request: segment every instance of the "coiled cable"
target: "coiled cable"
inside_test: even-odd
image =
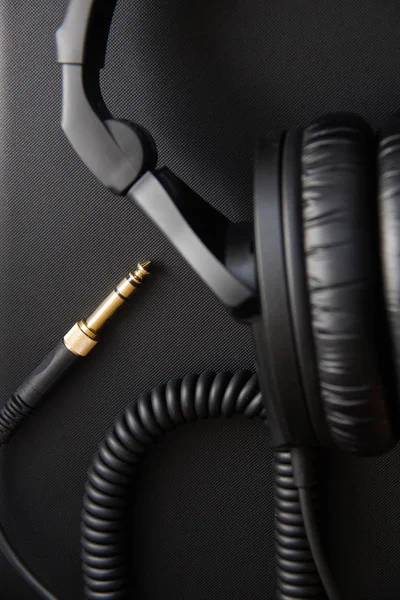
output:
[[[142,394],[136,402],[131,403],[117,420],[100,445],[89,470],[85,491],[82,519],[82,563],[85,585],[85,596],[90,600],[115,600],[130,597],[132,583],[130,575],[129,542],[126,525],[132,494],[132,486],[138,463],[149,450],[153,443],[164,434],[185,423],[209,417],[229,417],[238,413],[250,418],[257,416],[265,419],[265,412],[256,377],[243,371],[233,375],[224,372],[216,374],[206,372],[199,376],[190,375],[181,380],[172,380],[164,386],[158,386],[149,393]]]
[[[136,402],[132,402],[118,418],[101,443],[89,468],[84,497],[81,526],[82,565],[85,588],[85,597],[89,600],[117,600],[130,598],[132,591],[129,517],[137,465],[160,437],[179,426],[199,419],[225,417],[241,414],[248,418],[259,417],[266,423],[266,414],[256,376],[243,370],[234,375],[224,372],[216,374],[209,372],[199,375],[189,375],[182,380],[175,379],[140,396]],[[318,599],[323,597],[322,587],[309,546],[294,478],[290,451],[275,453],[276,548],[277,552],[278,600]],[[44,600],[57,600],[34,576],[15,553],[0,526],[0,546],[8,560]]]
[[[191,375],[182,380],[172,380],[165,386],[156,387],[152,392],[141,395],[136,403],[130,404],[100,445],[88,474],[85,492],[82,520],[82,564],[84,576],[86,597],[90,600],[117,600],[130,597],[131,586],[129,552],[129,543],[126,524],[128,517],[132,491],[132,483],[139,462],[157,439],[167,432],[187,422],[210,417],[230,417],[237,413],[249,418],[259,416],[265,421],[266,415],[256,377],[243,371],[233,375],[224,372],[216,374],[208,372],[199,376]],[[289,452],[277,452],[275,482],[278,573],[280,600],[288,600],[300,598],[322,598],[322,588],[309,547],[302,519],[297,492],[294,488]]]
[[[274,485],[275,499],[275,533],[277,576],[277,584],[278,588],[277,595],[278,600],[289,600],[301,598],[311,600],[317,599],[321,600],[325,597],[323,589],[310,548],[305,529],[300,502],[299,491],[295,483],[292,462],[292,453],[288,451],[275,451]],[[313,491],[315,505],[318,501],[318,487],[314,486]]]

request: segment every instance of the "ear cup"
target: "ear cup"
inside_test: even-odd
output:
[[[358,117],[347,113],[322,118],[304,130],[302,144],[302,206],[304,245],[307,280],[311,310],[311,320],[316,350],[321,397],[331,435],[339,448],[361,454],[378,454],[390,448],[394,442],[378,359],[376,327],[374,323],[374,282],[378,269],[373,250],[373,225],[370,221],[375,192],[374,159],[374,141],[368,126]]]
[[[378,157],[379,187],[379,216],[381,240],[382,265],[384,284],[385,303],[390,327],[391,345],[394,357],[394,367],[397,384],[397,394],[400,390],[400,115],[396,115],[390,119],[382,131],[380,137]]]

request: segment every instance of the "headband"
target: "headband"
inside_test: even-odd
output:
[[[252,236],[251,227],[242,224],[237,227],[191,190],[166,168],[155,171],[156,159],[155,145],[150,136],[138,125],[114,119],[106,107],[102,97],[99,82],[100,69],[104,66],[108,36],[117,0],[70,0],[64,21],[57,33],[57,47],[58,61],[62,66],[63,77],[62,124],[64,131],[73,147],[90,171],[112,192],[127,196],[149,216],[224,304],[233,312],[240,313],[252,299],[254,294],[247,281],[236,276],[229,268],[228,263],[243,273],[248,271],[237,264],[236,242],[247,243],[247,238]],[[236,240],[232,252],[226,251],[225,244],[227,239]]]

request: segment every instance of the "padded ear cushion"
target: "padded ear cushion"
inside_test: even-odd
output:
[[[328,425],[334,440],[341,449],[362,454],[378,454],[390,448],[394,442],[378,361],[377,337],[374,322],[374,286],[376,274],[371,217],[375,191],[373,137],[367,125],[355,115],[341,114],[322,118],[303,131],[302,156],[302,204],[305,259],[311,310],[311,318],[317,356],[321,395]]]
[[[390,119],[382,131],[380,137],[378,158],[379,178],[379,214],[382,256],[382,264],[384,284],[385,304],[389,321],[392,350],[394,354],[394,365],[397,384],[397,396],[400,392],[400,115],[396,115]]]

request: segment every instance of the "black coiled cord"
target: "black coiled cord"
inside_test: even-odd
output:
[[[136,402],[132,402],[117,420],[100,445],[88,473],[82,516],[82,563],[86,598],[90,600],[117,600],[130,598],[132,589],[129,530],[128,524],[135,476],[138,463],[161,436],[183,424],[205,418],[228,417],[242,413],[246,418],[260,417],[265,423],[266,414],[256,376],[244,371],[233,375],[224,372],[216,374],[207,372],[199,376],[190,375],[181,380],[172,380],[164,386],[159,386],[149,393],[142,394]],[[302,516],[298,492],[294,482],[291,455],[289,451],[275,453],[276,538],[279,600],[313,599],[322,598],[322,587],[310,549]],[[20,574],[44,600],[57,600],[34,576],[16,554],[0,525],[0,549]],[[309,522],[314,526],[311,494],[303,505],[310,516]],[[309,525],[311,539],[318,537]],[[322,547],[316,551],[323,556]]]
[[[31,414],[32,410],[17,394],[14,394],[0,410],[0,439],[1,443],[7,443],[14,433],[14,428],[16,424],[19,424]]]
[[[277,596],[278,600],[289,600],[301,598],[306,598],[310,600],[325,598],[323,589],[310,548],[305,529],[300,503],[299,492],[294,481],[291,451],[275,451],[275,459],[274,491],[275,495],[275,534],[278,588]],[[319,489],[316,485],[313,489],[315,495]],[[318,503],[318,498],[314,496],[314,503]]]
[[[156,387],[152,392],[141,395],[136,402],[131,403],[122,414],[99,447],[89,471],[85,491],[82,519],[82,556],[86,598],[92,600],[115,600],[130,597],[131,581],[131,563],[129,559],[129,543],[126,524],[128,519],[133,483],[138,463],[159,437],[179,426],[203,418],[224,416],[229,417],[238,413],[250,418],[257,416],[265,419],[265,413],[256,377],[246,372],[240,372],[232,376],[227,373],[214,374],[207,372],[199,376],[190,375],[181,380],[171,380],[167,385]]]
[[[261,417],[265,422],[266,416],[256,377],[246,372],[240,372],[234,375],[226,373],[205,373],[199,376],[191,375],[182,380],[172,380],[165,386],[159,386],[150,393],[141,395],[137,402],[130,404],[101,443],[88,474],[85,492],[82,520],[82,558],[86,597],[90,600],[117,600],[130,597],[130,591],[132,586],[126,523],[128,519],[132,490],[132,486],[138,463],[149,450],[155,441],[167,432],[185,423],[205,418],[230,417],[236,414],[243,414],[246,418]],[[281,600],[304,598],[321,598],[322,589],[310,551],[302,520],[297,493],[290,487],[293,483],[289,452],[276,454],[276,469],[275,490],[277,506],[277,544],[279,591]]]

